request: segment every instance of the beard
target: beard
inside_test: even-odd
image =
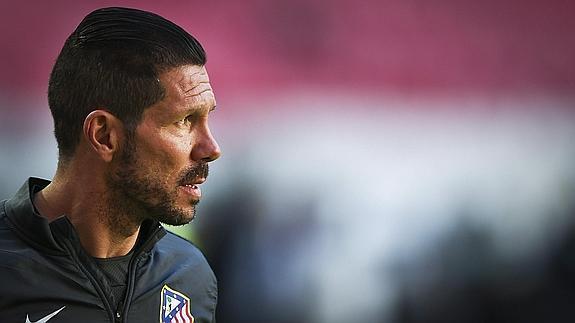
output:
[[[170,225],[183,225],[192,221],[196,215],[196,206],[199,200],[191,200],[185,208],[177,206],[178,196],[178,185],[200,177],[208,178],[208,163],[201,163],[196,166],[192,166],[180,172],[176,182],[169,183],[159,167],[150,167],[143,163],[143,159],[138,156],[133,138],[127,138],[125,148],[120,155],[117,165],[106,177],[109,190],[107,220],[112,230],[127,230],[123,234],[129,234],[129,228],[138,227],[145,219],[152,219]]]

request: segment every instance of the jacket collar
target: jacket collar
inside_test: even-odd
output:
[[[20,237],[34,248],[42,250],[47,253],[57,255],[67,254],[66,250],[57,242],[62,238],[75,240],[79,242],[72,225],[66,216],[63,216],[51,222],[50,222],[36,211],[32,201],[35,194],[47,186],[51,181],[38,178],[30,177],[17,192],[14,197],[6,201],[5,207],[9,222],[14,230]],[[146,252],[150,250],[158,240],[160,240],[166,233],[157,221],[147,220],[142,223],[138,240],[137,252]]]
[[[14,197],[8,200],[5,205],[7,216],[11,225],[14,230],[22,239],[35,248],[53,254],[60,254],[64,252],[58,244],[52,232],[51,227],[57,225],[58,221],[53,221],[51,225],[48,220],[37,213],[33,204],[32,199],[35,193],[47,186],[50,182],[43,179],[30,177],[17,192]]]

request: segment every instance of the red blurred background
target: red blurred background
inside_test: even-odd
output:
[[[209,53],[210,71],[222,94],[243,92],[247,84],[252,91],[268,91],[304,83],[406,93],[426,92],[455,94],[459,92],[520,92],[533,90],[571,93],[575,80],[575,44],[573,40],[575,3],[565,0],[487,1],[378,1],[322,0],[270,1],[262,0],[197,2],[193,1],[79,1],[59,0],[47,1],[3,1],[0,8],[3,29],[0,40],[3,45],[0,85],[5,92],[29,95],[45,91],[49,72],[63,42],[87,12],[99,7],[115,5],[136,7],[153,11],[165,16],[183,26],[201,40]]]

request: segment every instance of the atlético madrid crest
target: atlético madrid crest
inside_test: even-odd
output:
[[[189,298],[182,293],[172,289],[165,284],[162,289],[161,296],[160,319],[160,323],[193,323],[194,319],[190,312],[191,303]]]

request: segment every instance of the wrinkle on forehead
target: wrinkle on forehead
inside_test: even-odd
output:
[[[201,94],[207,88],[211,91],[211,86],[209,82],[209,78],[207,73],[204,67],[201,67],[201,69],[192,73],[183,75],[181,79],[176,83],[180,91],[186,94],[186,96],[192,96]]]
[[[202,108],[206,107],[209,108],[215,106],[215,97],[209,81],[209,77],[206,71],[205,67],[192,65],[182,68],[186,71],[178,75],[178,79],[175,79],[176,75],[173,76],[173,87],[179,94],[183,98],[192,104]]]

